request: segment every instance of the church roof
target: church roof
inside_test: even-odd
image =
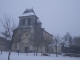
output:
[[[23,16],[27,16],[36,15],[32,12],[28,13],[27,13],[20,15]]]
[[[26,9],[23,13],[23,14],[30,13],[31,13],[31,12],[35,14],[33,9]]]
[[[23,16],[29,16],[33,15],[37,17],[38,18],[35,14],[34,10],[32,9],[26,9],[20,17]]]
[[[71,35],[67,32],[65,36],[64,35],[63,39],[71,37]]]
[[[27,9],[23,12],[22,16],[26,16],[35,15],[34,11],[32,10],[34,9]]]

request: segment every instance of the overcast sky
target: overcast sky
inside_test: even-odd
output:
[[[22,14],[26,8],[28,9],[33,7],[34,10],[36,14],[39,18],[39,19],[42,23],[42,27],[46,29],[45,30],[54,35],[60,34],[58,35],[63,36],[68,32],[73,36],[77,36],[80,35],[80,0],[0,0],[0,18],[2,18],[2,16],[6,14],[12,16],[17,23],[18,23],[19,19],[18,18],[21,14],[22,16]],[[0,30],[2,29],[1,27]]]

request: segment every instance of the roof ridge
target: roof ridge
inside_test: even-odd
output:
[[[33,8],[29,9],[26,9],[23,13],[23,14],[33,12],[35,14],[34,10],[33,9]]]

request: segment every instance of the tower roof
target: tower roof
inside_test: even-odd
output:
[[[71,39],[71,35],[67,32],[65,36],[61,39],[63,39],[63,41],[65,41],[69,40],[70,37]],[[66,40],[66,39],[67,39],[68,40]]]
[[[71,37],[71,35],[67,32],[65,36],[64,35],[64,39],[66,37]]]
[[[30,13],[31,13],[31,12],[35,14],[33,9],[26,9],[23,13],[23,14]]]
[[[38,18],[35,14],[34,10],[32,9],[26,9],[20,17],[25,16],[29,16],[33,15],[37,17]]]

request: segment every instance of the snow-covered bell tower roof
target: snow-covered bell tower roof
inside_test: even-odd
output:
[[[38,18],[35,13],[33,9],[26,9],[20,17],[27,16],[32,16],[33,15],[37,17]]]
[[[24,14],[33,12],[31,13],[35,14],[33,9],[26,9],[23,13]]]

